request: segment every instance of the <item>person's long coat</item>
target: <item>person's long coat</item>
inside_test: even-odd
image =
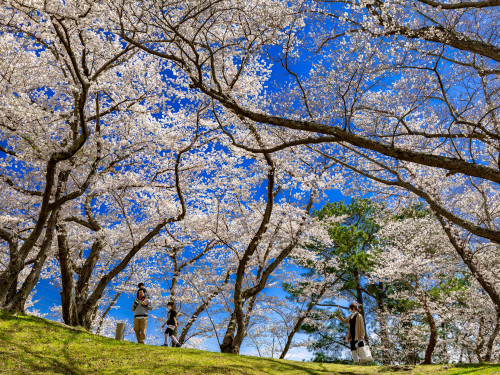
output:
[[[350,327],[348,327],[348,333],[347,337],[348,341],[357,341],[365,337],[365,333],[364,322],[363,316],[357,312],[356,313],[357,315],[355,325],[355,335],[354,340],[351,336],[351,332]],[[340,318],[341,322],[348,325],[349,326],[349,317],[345,318],[344,319],[341,315],[339,318]]]

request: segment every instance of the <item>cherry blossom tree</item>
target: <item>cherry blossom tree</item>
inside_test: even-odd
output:
[[[224,113],[220,127],[234,138],[234,143],[247,150],[267,154],[286,148],[304,145],[333,160],[367,190],[386,190],[388,194],[409,194],[427,202],[439,219],[456,250],[500,311],[500,295],[498,279],[467,245],[469,236],[496,243],[500,240],[496,211],[489,208],[497,200],[498,168],[498,99],[498,53],[496,29],[498,4],[488,1],[444,3],[432,1],[379,1],[343,2],[315,1],[290,4],[264,0],[241,3],[229,1],[193,2],[188,3],[151,1],[139,11],[130,3],[122,2],[117,11],[117,27],[124,40],[151,54],[174,63],[191,82],[191,86],[211,98],[217,111]],[[272,63],[286,75],[283,81],[263,92],[255,77],[268,77]],[[252,126],[261,135],[262,145],[245,136],[238,122],[245,127]],[[305,62],[309,65],[306,71],[298,67]]]
[[[373,255],[377,265],[371,277],[392,285],[392,297],[397,301],[399,306],[406,306],[405,311],[398,315],[395,308],[391,318],[393,327],[391,337],[399,329],[404,334],[394,340],[401,349],[391,350],[394,360],[400,362],[414,355],[415,350],[424,352],[423,363],[430,364],[435,357],[439,361],[448,362],[452,353],[457,351],[451,338],[462,330],[468,331],[468,338],[474,337],[477,347],[473,347],[480,363],[485,355],[491,359],[491,349],[483,348],[488,341],[493,348],[493,342],[497,340],[498,330],[494,328],[497,323],[494,306],[490,300],[484,300],[480,287],[456,253],[445,232],[438,224],[436,218],[429,214],[424,216],[407,217],[400,220],[392,220],[384,225],[379,233],[380,239],[383,246],[373,250]],[[482,298],[484,306],[476,304]],[[411,324],[422,320],[425,324]],[[490,330],[487,334],[485,330],[487,324]]]
[[[346,217],[340,215],[336,217],[329,217],[326,223],[322,223],[326,230],[321,237],[313,238],[313,241],[291,255],[294,265],[304,273],[296,278],[287,277],[287,281],[283,284],[285,289],[289,294],[291,300],[295,302],[293,312],[293,317],[287,320],[283,319],[286,329],[286,338],[279,358],[284,359],[290,348],[295,334],[304,326],[312,327],[316,325],[313,318],[325,318],[325,314],[318,310],[318,306],[339,297],[342,285],[341,281],[346,272],[338,265],[339,259],[328,251],[330,246],[335,246],[329,235],[331,229]],[[316,211],[315,217],[321,216]]]
[[[105,32],[107,29],[103,5],[97,2],[30,2],[6,1],[0,7],[0,16],[2,60],[1,153],[6,156],[1,158],[2,208],[3,213],[0,234],[4,247],[3,258],[5,262],[0,271],[0,307],[15,311],[22,311],[24,303],[38,279],[41,270],[52,248],[55,228],[62,208],[85,193],[101,169],[112,159],[104,153],[110,149],[105,146],[117,140],[106,139],[104,128],[109,124],[122,122],[143,116],[158,88],[155,78],[148,82],[149,74],[157,71],[155,62],[144,55],[138,56],[136,48]],[[20,278],[21,271],[29,269],[27,276]]]
[[[358,197],[368,193],[391,209],[422,202],[433,212],[428,217],[390,222],[385,232],[373,288],[364,288],[355,274],[357,299],[366,297],[377,306],[381,346],[387,347],[390,332],[415,333],[412,349],[427,344],[425,361],[446,357],[446,349],[484,361],[495,358],[500,322],[499,214],[498,205],[499,162],[498,85],[498,1],[455,2],[427,0],[298,1],[260,0],[195,0],[98,2],[5,0],[0,6],[0,185],[0,308],[16,311],[34,307],[31,294],[42,272],[62,289],[62,316],[67,323],[107,332],[114,319],[109,313],[122,293],[130,292],[142,266],[145,278],[167,284],[155,287],[155,302],[175,301],[180,313],[182,343],[215,335],[222,352],[238,353],[246,336],[261,348],[271,342],[268,353],[285,355],[300,325],[311,324],[321,299],[331,297],[338,276],[327,272],[338,259],[315,258],[306,245],[327,235],[310,210],[327,189],[336,188]],[[315,264],[313,281],[297,275],[291,280],[301,295],[296,306],[271,306],[265,290],[283,283],[294,260],[296,265]],[[381,309],[389,291],[411,306],[397,317]],[[265,318],[265,311],[297,318],[282,325]],[[474,304],[483,308],[474,315]]]

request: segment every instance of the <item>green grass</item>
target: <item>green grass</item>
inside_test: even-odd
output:
[[[158,347],[118,341],[90,334],[83,330],[71,329],[52,321],[24,315],[14,316],[0,312],[0,374],[7,374],[184,374],[196,374],[255,375],[259,374],[314,375],[395,374],[430,375],[428,374],[452,375],[500,374],[500,365],[463,365],[458,367],[448,366],[417,366],[408,371],[392,371],[380,366],[355,366],[302,362],[215,353],[191,349]]]

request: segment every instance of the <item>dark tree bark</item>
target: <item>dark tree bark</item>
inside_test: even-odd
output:
[[[382,347],[382,364],[387,365],[392,363],[390,351],[391,344],[388,333],[388,325],[386,311],[387,311],[381,293],[375,293],[374,297],[377,305],[378,315],[377,313],[380,329],[379,333]],[[378,285],[378,290],[381,291],[383,290],[383,283],[379,282]]]
[[[430,331],[429,340],[426,350],[424,360],[424,364],[432,364],[432,356],[437,343],[438,334],[437,329],[436,323],[432,314],[427,304],[426,296],[420,296],[420,300],[424,308],[429,326]]]
[[[412,365],[416,365],[417,357],[414,349],[410,347],[409,348],[407,343],[402,343],[402,347],[406,352],[405,358],[406,360],[406,364]],[[413,323],[411,319],[407,319],[402,322],[404,337],[409,337],[410,331],[413,325]]]
[[[237,324],[235,315],[234,310],[230,318],[223,340],[220,346],[221,353],[234,353],[238,354],[239,350],[237,347],[238,351],[237,353],[235,350],[236,349],[234,345],[233,345],[235,330],[236,332],[236,326]]]
[[[248,325],[250,321],[251,314],[255,305],[255,302],[257,298],[257,293],[247,300],[244,300],[243,304],[246,304],[246,309],[244,312],[243,325],[238,327],[234,311],[230,319],[223,339],[223,341],[220,346],[221,353],[228,353],[239,354],[239,350],[243,341],[247,334]]]
[[[67,240],[67,234],[66,227],[62,224],[58,226],[58,234],[57,238],[58,244],[58,257],[60,266],[61,280],[61,295],[62,315],[64,323],[73,326],[77,326],[79,321],[76,303],[73,278],[74,274],[72,269],[68,243]]]
[[[82,267],[77,270],[71,265],[69,250],[64,225],[61,226],[58,239],[60,264],[61,265],[62,287],[61,297],[63,309],[63,318],[66,317],[65,323],[72,326],[81,326],[89,330],[99,307],[99,301],[109,283],[127,267],[131,259],[154,237],[168,224],[182,220],[186,213],[186,208],[180,185],[179,167],[182,154],[188,151],[191,146],[178,153],[175,166],[176,191],[182,211],[174,217],[164,219],[159,223],[134,245],[130,249],[119,263],[101,277],[93,291],[89,291],[89,281],[100,256],[104,243],[100,237],[93,242],[90,253]],[[76,222],[98,232],[101,228],[95,219],[90,206],[92,196],[88,196],[85,203],[87,221],[79,220]],[[78,280],[74,286],[73,278],[76,272]],[[68,221],[74,221],[71,217]]]
[[[481,317],[479,324],[479,329],[478,340],[474,349],[474,353],[476,354],[478,362],[483,363],[484,361],[482,356],[482,352],[485,342],[485,324],[484,317]]]
[[[486,353],[484,357],[484,361],[488,363],[491,362],[494,345],[495,342],[500,332],[500,316],[497,316],[495,326],[492,333],[489,338],[486,347],[487,348]]]
[[[52,244],[54,232],[60,208],[60,205],[50,212],[45,231],[44,239],[41,245],[36,258],[32,264],[32,268],[29,274],[23,283],[19,290],[17,290],[17,283],[18,277],[24,266],[19,269],[14,278],[15,284],[13,282],[9,288],[7,296],[10,298],[5,298],[3,306],[0,307],[12,313],[23,313],[26,300],[38,281],[42,269],[48,256],[48,252]],[[58,182],[55,193],[55,201],[59,200],[68,177],[68,173],[62,171],[59,175]],[[26,259],[27,255],[22,257],[22,259]]]
[[[353,269],[353,276],[355,277],[356,285],[356,301],[358,305],[359,313],[364,317],[363,321],[364,323],[365,335],[364,340],[369,346],[369,340],[366,328],[366,324],[367,318],[365,314],[364,306],[363,289],[361,285],[361,276],[357,269]]]
[[[13,294],[11,290],[10,298],[5,303],[3,307],[5,310],[15,314],[20,313],[24,313],[25,302],[36,285],[48,255],[48,251],[52,243],[55,225],[59,209],[52,211],[52,212],[48,221],[46,231],[43,242],[30,272],[28,276],[23,283],[20,289],[15,291]]]

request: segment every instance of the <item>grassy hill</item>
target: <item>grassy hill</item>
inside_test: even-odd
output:
[[[196,374],[255,375],[259,374],[308,375],[324,374],[333,375],[378,374],[437,374],[441,375],[450,374],[474,375],[479,374],[500,374],[500,365],[469,365],[457,367],[449,366],[418,366],[404,371],[378,366],[352,366],[314,363],[222,354],[190,349],[158,347],[118,341],[90,334],[82,330],[68,328],[58,323],[30,316],[13,316],[0,311],[0,348],[1,374],[178,374]]]

